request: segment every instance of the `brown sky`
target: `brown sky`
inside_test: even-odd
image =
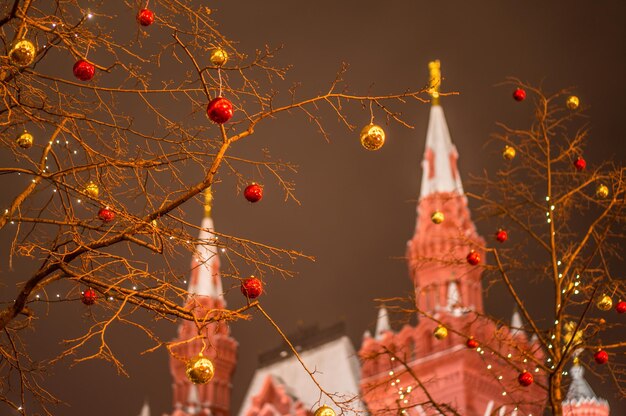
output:
[[[582,0],[522,1],[501,0],[428,2],[413,0],[381,1],[253,1],[231,0],[208,2],[222,31],[248,52],[267,44],[285,46],[277,61],[295,65],[288,79],[303,82],[302,94],[326,90],[341,62],[349,62],[351,69],[346,78],[352,91],[398,91],[426,84],[428,60],[440,58],[444,77],[443,90],[459,91],[460,95],[442,100],[451,133],[460,154],[459,168],[463,179],[500,159],[482,148],[497,121],[526,123],[531,113],[511,101],[509,88],[493,87],[509,75],[543,85],[548,92],[572,85],[587,106],[592,129],[586,156],[589,163],[609,158],[623,162],[626,152],[623,142],[623,113],[626,85],[623,81],[626,70],[626,3],[620,0],[591,2]],[[234,192],[233,179],[227,176],[216,186],[214,220],[219,231],[304,251],[316,257],[316,262],[297,262],[298,278],[289,281],[271,280],[264,305],[286,332],[294,331],[300,323],[330,325],[343,319],[357,348],[364,330],[371,329],[376,315],[374,298],[406,295],[411,289],[405,265],[400,259],[413,232],[428,109],[428,105],[412,104],[405,107],[405,116],[416,128],[411,130],[394,125],[387,127],[388,142],[379,153],[362,150],[357,135],[334,125],[331,143],[326,143],[303,117],[285,117],[257,130],[256,138],[234,149],[235,154],[260,158],[260,148],[269,148],[273,156],[300,165],[295,179],[301,205],[285,202],[277,186],[266,177],[266,196],[260,204],[250,205]],[[130,379],[116,377],[110,365],[94,362],[68,369],[53,369],[54,390],[72,406],[60,409],[57,415],[135,415],[147,397],[155,415],[171,411],[171,380],[165,351],[139,357],[134,353],[142,347],[130,334],[113,332],[112,341],[128,364]],[[240,342],[238,367],[234,381],[234,410],[245,393],[259,354],[280,342],[267,323],[257,317],[252,321],[232,325],[233,336]],[[37,322],[38,355],[44,353],[58,333],[75,333],[85,325],[81,305],[69,305]],[[487,309],[498,316],[509,317],[511,301],[496,290],[486,301]],[[615,415],[626,410],[624,403],[607,395]],[[159,324],[160,333],[174,337],[175,325]],[[243,303],[235,291],[227,296],[232,307]],[[201,206],[190,206],[200,223]],[[6,238],[0,235],[3,253],[7,248]],[[595,391],[601,393],[604,387],[594,383]],[[190,259],[181,259],[181,269]],[[158,14],[158,0],[152,6]]]

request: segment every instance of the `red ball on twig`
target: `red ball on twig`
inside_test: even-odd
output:
[[[95,72],[95,66],[87,61],[83,59],[76,61],[73,67],[73,73],[75,77],[82,81],[89,81],[94,78]]]
[[[263,285],[260,279],[253,276],[245,279],[241,282],[241,293],[249,299],[255,299],[260,296],[263,292]]]

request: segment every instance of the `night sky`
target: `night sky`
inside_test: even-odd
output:
[[[412,0],[382,1],[227,1],[207,2],[225,35],[240,42],[240,49],[249,53],[265,45],[285,45],[276,62],[294,64],[287,80],[302,83],[300,97],[326,91],[343,61],[351,66],[345,78],[351,92],[397,92],[427,84],[427,62],[440,58],[444,78],[442,91],[458,91],[459,95],[441,99],[452,137],[460,153],[459,168],[467,190],[468,176],[502,160],[500,155],[484,147],[498,120],[522,127],[532,119],[531,102],[514,103],[510,87],[495,87],[509,75],[542,86],[549,92],[572,86],[588,111],[591,133],[585,156],[589,164],[610,158],[622,163],[626,154],[623,137],[626,61],[626,3],[622,1],[504,1],[500,0],[428,2]],[[413,290],[403,258],[407,241],[413,234],[429,105],[410,101],[403,109],[403,117],[416,127],[411,130],[395,124],[385,126],[388,141],[380,152],[369,152],[361,148],[357,132],[350,132],[338,124],[330,112],[323,113],[333,135],[328,143],[302,115],[284,115],[258,128],[255,136],[234,146],[233,155],[260,159],[266,147],[274,157],[300,166],[293,178],[301,205],[288,201],[271,177],[256,178],[265,184],[265,199],[253,206],[235,191],[235,178],[224,174],[215,186],[214,221],[218,231],[301,251],[315,257],[315,262],[303,260],[291,266],[299,274],[292,280],[270,279],[263,305],[288,334],[303,325],[329,326],[343,320],[357,349],[364,330],[373,328],[376,312],[375,298],[406,296]],[[171,381],[167,354],[164,350],[141,356],[136,353],[148,345],[140,333],[112,330],[111,342],[127,365],[131,378],[118,377],[107,363],[91,362],[66,369],[64,364],[51,369],[51,389],[69,403],[57,415],[135,415],[146,397],[155,416],[171,410]],[[258,354],[280,344],[280,339],[260,315],[251,321],[232,324],[232,333],[239,343],[239,361],[233,384],[233,409],[237,411],[256,365]],[[77,335],[86,325],[82,305],[73,305],[38,319],[32,338],[36,357],[44,358],[48,349],[56,349],[59,336]],[[503,319],[510,317],[512,301],[496,286],[486,299],[486,310]],[[610,401],[615,416],[626,409],[625,405],[596,383],[593,389]],[[161,322],[153,324],[157,332],[167,339],[175,337],[176,325]],[[356,125],[367,124],[370,115],[356,105],[350,112]],[[197,203],[188,205],[189,218],[201,222],[202,207]],[[234,289],[226,295],[230,307],[239,307],[244,301]],[[8,248],[7,234],[0,234],[3,254]],[[187,268],[190,258],[179,258],[180,270]],[[8,270],[7,259],[2,257],[1,271]],[[478,225],[482,236],[493,232]],[[159,13],[157,0],[152,8]]]

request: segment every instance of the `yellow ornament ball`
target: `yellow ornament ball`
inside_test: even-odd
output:
[[[503,158],[507,160],[512,160],[516,155],[516,151],[513,147],[506,145],[503,151]]]
[[[24,67],[30,65],[34,60],[36,53],[36,49],[33,43],[29,40],[25,39],[22,39],[15,42],[11,47],[9,53],[9,58],[11,63],[19,67]]]
[[[34,137],[29,132],[25,130],[22,134],[17,137],[16,141],[18,145],[19,146],[24,149],[28,149],[31,148],[34,142]]]
[[[448,331],[444,326],[440,325],[438,325],[435,329],[433,333],[436,339],[441,340],[447,337],[448,335]]]
[[[89,196],[93,198],[97,198],[99,195],[99,188],[97,184],[92,181],[90,181],[86,187],[84,192]]]
[[[596,189],[596,196],[600,198],[606,198],[609,194],[609,190],[607,186],[603,184],[600,184]]]
[[[364,148],[371,151],[378,150],[384,145],[385,141],[385,133],[383,129],[379,126],[374,124],[368,124],[361,130],[360,137],[361,143]]]
[[[335,411],[331,408],[327,406],[324,405],[316,410],[314,414],[314,416],[336,416],[336,415]]]
[[[567,108],[571,110],[575,110],[579,107],[580,103],[580,101],[578,97],[573,95],[567,98],[566,103]]]
[[[613,302],[610,296],[604,294],[598,301],[596,305],[598,309],[602,310],[603,311],[610,311],[613,305]]]
[[[197,384],[206,384],[213,378],[214,374],[214,365],[209,359],[205,357],[200,353],[199,355],[189,360],[186,365],[186,376],[192,383]]]
[[[438,210],[434,212],[433,212],[431,216],[431,221],[435,224],[441,224],[444,220],[445,218],[444,213]]]
[[[217,48],[212,51],[210,58],[211,63],[214,65],[219,67],[225,65],[228,60],[228,54],[224,49],[220,48]]]

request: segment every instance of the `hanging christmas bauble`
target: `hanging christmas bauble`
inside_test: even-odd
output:
[[[214,122],[218,124],[222,124],[228,121],[232,117],[234,112],[232,104],[229,100],[223,97],[217,97],[210,102],[207,107],[207,114],[210,119]]]
[[[603,294],[598,301],[596,305],[598,309],[603,310],[601,311],[606,311],[610,310],[613,306],[613,302],[610,296]]]
[[[526,97],[526,91],[521,88],[516,88],[513,93],[513,97],[515,101],[523,101]]]
[[[90,181],[86,187],[84,192],[89,196],[93,198],[97,198],[99,195],[99,188],[97,184],[92,181]]]
[[[108,207],[102,207],[98,212],[98,216],[103,222],[107,223],[112,222],[115,218],[115,212],[114,212]]]
[[[600,184],[596,189],[596,196],[600,198],[606,198],[609,194],[609,190],[607,186],[603,184]]]
[[[431,216],[431,219],[434,224],[441,224],[444,220],[445,218],[444,213],[438,210],[436,211],[434,211]]]
[[[516,152],[515,148],[511,146],[505,145],[505,147],[502,154],[503,158],[507,160],[511,160],[516,157]]]
[[[499,229],[496,233],[495,236],[496,240],[501,243],[507,241],[508,237],[508,233],[507,231],[503,229]]]
[[[214,374],[214,365],[209,359],[205,357],[200,353],[199,355],[189,360],[186,365],[186,376],[192,383],[197,384],[206,384],[213,378]]]
[[[327,406],[324,405],[316,410],[314,414],[314,416],[336,416],[336,415],[335,411],[331,408]]]
[[[518,383],[522,386],[526,387],[530,386],[533,382],[534,380],[533,376],[530,372],[526,371],[524,371],[519,374],[518,379]]]
[[[439,325],[434,329],[433,334],[438,340],[441,340],[447,337],[448,336],[448,332],[447,328],[442,325]]]
[[[76,61],[73,67],[73,73],[75,77],[82,81],[89,81],[94,78],[95,72],[95,66],[87,61],[83,59]]]
[[[146,8],[142,9],[141,9],[137,15],[137,20],[141,26],[149,26],[154,22],[155,18],[154,12]]]
[[[253,183],[249,185],[244,189],[244,198],[250,202],[255,203],[261,200],[263,196],[263,188],[260,184]]]
[[[466,259],[469,264],[474,266],[480,263],[481,258],[479,253],[473,250],[471,250],[469,254],[466,257]]]
[[[96,302],[97,296],[97,295],[94,289],[88,288],[82,293],[81,298],[82,303],[86,305],[92,305]]]
[[[374,124],[368,124],[361,130],[360,135],[360,140],[362,145],[365,149],[373,151],[380,149],[384,145],[385,141],[385,133],[383,129],[379,126]]]
[[[600,349],[594,353],[594,359],[597,364],[605,364],[609,361],[609,357],[607,352],[604,350]]]
[[[584,158],[580,157],[578,157],[573,163],[576,170],[581,171],[585,169],[586,167],[586,162]]]
[[[571,110],[575,110],[579,107],[580,101],[578,97],[573,95],[571,96],[569,96],[566,101],[567,108]]]
[[[626,301],[618,301],[616,305],[616,311],[620,314],[622,314],[626,312]]]
[[[466,346],[471,349],[476,349],[479,345],[478,341],[476,341],[473,337],[469,337],[466,342]]]
[[[211,53],[210,60],[212,64],[218,67],[225,65],[228,60],[228,54],[224,49],[220,48],[215,48]]]
[[[250,299],[255,299],[260,296],[263,292],[263,285],[260,279],[252,276],[243,280],[242,280],[240,289],[243,295]]]
[[[19,67],[24,67],[30,65],[34,60],[36,53],[36,49],[33,43],[29,40],[25,39],[21,39],[12,44],[9,51],[9,59],[12,64]]]
[[[28,149],[32,146],[34,142],[34,138],[29,132],[25,130],[24,132],[17,137],[16,141],[19,147],[23,148],[24,149]]]

